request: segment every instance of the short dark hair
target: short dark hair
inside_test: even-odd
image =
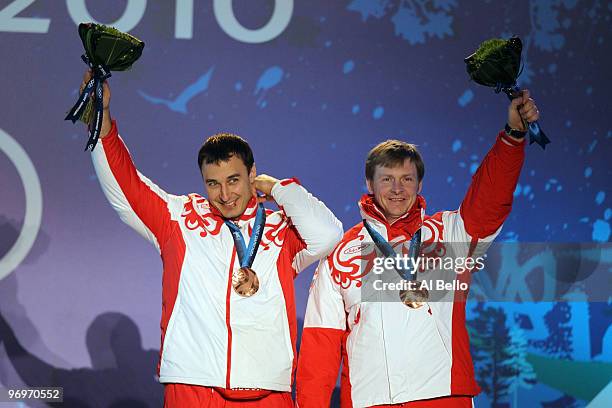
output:
[[[204,163],[209,164],[213,163],[217,164],[221,161],[227,161],[233,156],[240,158],[246,167],[249,173],[254,163],[254,158],[253,153],[249,145],[244,139],[237,135],[230,133],[216,133],[208,138],[201,147],[198,153],[198,165],[201,172]]]
[[[371,180],[373,179],[376,166],[380,165],[384,167],[390,167],[401,166],[407,158],[416,165],[418,182],[423,180],[425,172],[425,168],[424,163],[418,150],[416,145],[397,140],[388,140],[378,144],[369,152],[366,160],[365,171],[366,179]]]

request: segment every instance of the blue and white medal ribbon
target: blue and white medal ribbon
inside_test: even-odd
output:
[[[233,272],[232,279],[232,285],[237,294],[244,297],[250,297],[258,291],[259,287],[259,280],[256,274],[251,268],[253,263],[260,243],[262,238],[266,217],[264,205],[260,203],[258,205],[255,219],[250,241],[248,247],[246,245],[240,229],[237,225],[228,220],[223,221],[227,225],[231,232],[236,250],[239,259],[240,267]]]
[[[394,268],[403,280],[407,281],[407,288],[400,291],[400,300],[407,306],[414,309],[422,307],[427,301],[429,297],[428,290],[422,287],[421,283],[416,280],[416,271],[417,259],[420,253],[421,235],[421,231],[419,228],[413,235],[410,242],[408,257],[414,261],[409,263],[396,262]],[[387,240],[364,219],[363,224],[377,247],[382,253],[385,258],[395,258],[397,254]],[[402,263],[407,267],[401,267]]]
[[[381,234],[377,231],[365,220],[363,220],[363,224],[373,240],[378,249],[381,251],[385,258],[393,258],[397,256],[391,245],[383,238]],[[394,268],[402,278],[408,281],[416,280],[416,271],[414,268],[415,262],[407,263],[405,268],[400,265],[403,263],[396,263],[396,267]],[[421,231],[419,228],[413,235],[411,239],[408,253],[408,257],[416,261],[419,253],[421,240]]]

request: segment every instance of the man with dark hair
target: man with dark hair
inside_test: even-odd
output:
[[[137,171],[109,112],[110,88],[104,83],[104,116],[101,143],[92,153],[93,163],[104,193],[121,219],[150,241],[158,250],[163,261],[161,330],[162,334],[158,373],[160,382],[165,384],[164,407],[292,407],[291,389],[296,357],[295,351],[297,330],[293,280],[298,273],[310,264],[328,254],[342,235],[342,225],[324,204],[307,192],[296,179],[279,180],[267,175],[257,175],[253,154],[247,142],[236,135],[218,134],[208,138],[198,153],[198,165],[204,180],[208,200],[198,194],[180,195],[168,194]],[[274,212],[264,209],[262,202],[273,199],[282,210]],[[85,76],[82,87],[92,75],[89,71]]]
[[[229,133],[217,133],[208,138],[201,147],[198,153],[198,168],[201,169],[204,163],[209,164],[213,163],[217,164],[221,161],[228,161],[232,155],[235,155],[243,161],[249,173],[254,163],[254,159],[252,151],[246,141],[237,135]]]
[[[540,115],[527,90],[509,104],[506,130],[499,133],[494,145],[482,161],[458,210],[438,212],[432,216],[425,216],[425,199],[420,195],[425,171],[423,161],[415,146],[398,140],[388,140],[371,149],[366,161],[366,181],[369,194],[364,195],[359,202],[363,221],[351,228],[328,257],[320,262],[312,283],[306,312],[297,373],[297,403],[300,408],[328,407],[342,361],[341,392],[341,408],[379,407],[434,408],[472,407],[472,399],[480,390],[475,380],[465,321],[466,289],[452,287],[436,292],[422,285],[428,276],[450,277],[460,285],[469,283],[471,269],[466,274],[457,269],[443,270],[440,263],[428,270],[414,265],[411,269],[394,262],[388,270],[400,282],[381,290],[381,270],[374,269],[380,260],[389,261],[400,255],[406,260],[447,258],[453,260],[479,258],[496,236],[511,210],[513,195],[524,159],[525,121],[534,122]]]

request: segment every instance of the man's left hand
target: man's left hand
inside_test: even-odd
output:
[[[508,125],[513,129],[523,131],[527,130],[523,122],[523,119],[529,123],[537,121],[539,118],[539,112],[534,100],[530,96],[530,92],[526,89],[521,91],[521,96],[518,97],[512,100],[508,110]]]
[[[254,185],[255,189],[263,194],[260,198],[258,195],[258,202],[273,201],[273,197],[271,196],[271,192],[273,187],[279,180],[275,178],[265,174],[260,174],[255,178]]]

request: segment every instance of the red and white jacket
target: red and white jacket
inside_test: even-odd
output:
[[[168,194],[137,171],[114,123],[113,128],[92,153],[93,163],[104,193],[122,220],[151,242],[159,251],[163,264],[162,288],[161,345],[158,372],[160,383],[181,383],[226,388],[256,388],[281,391],[291,391],[297,329],[293,281],[297,273],[313,262],[327,255],[342,236],[342,225],[325,205],[310,194],[294,179],[284,180],[274,185],[271,194],[282,210],[275,212],[268,210],[263,236],[252,267],[260,281],[259,291],[250,298],[242,298],[233,291],[231,283],[232,271],[239,266],[233,239],[219,212],[204,198],[197,194],[181,195]],[[245,212],[237,222],[248,245],[256,211],[256,201],[254,197]]]
[[[477,395],[480,390],[475,380],[465,321],[465,300],[468,292],[451,289],[441,301],[432,301],[418,309],[410,309],[398,300],[390,302],[361,301],[362,279],[371,272],[372,260],[376,257],[375,246],[363,224],[359,223],[347,232],[331,254],[319,264],[312,283],[306,313],[297,374],[297,403],[300,408],[328,408],[342,360],[343,366],[341,381],[341,407],[346,408],[393,404],[452,395]],[[413,207],[400,219],[390,225],[376,206],[372,196],[366,195],[360,201],[361,214],[393,247],[407,253],[411,237],[420,228],[422,232],[422,256],[435,256],[440,251],[454,251],[444,256],[459,257],[480,257],[499,232],[511,209],[513,194],[524,159],[524,144],[508,139],[502,131],[476,172],[459,210],[438,212],[432,216],[425,216],[425,201],[420,195]],[[453,271],[423,271],[438,276],[445,273],[455,274],[461,282],[470,282],[470,273],[457,274]],[[423,280],[420,272],[416,279]]]

